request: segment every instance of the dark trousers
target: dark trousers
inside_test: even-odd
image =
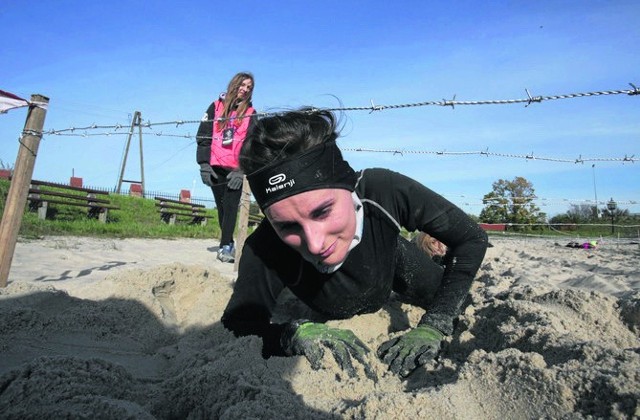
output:
[[[220,247],[224,245],[229,245],[233,240],[233,235],[237,219],[239,204],[242,192],[242,188],[235,190],[227,189],[227,175],[231,172],[227,169],[218,167],[212,167],[218,176],[218,183],[212,187],[212,190],[216,204],[218,214],[219,224],[221,230]]]

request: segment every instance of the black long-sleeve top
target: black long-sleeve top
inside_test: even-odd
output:
[[[420,230],[443,242],[449,249],[445,262],[446,267],[439,287],[433,296],[426,297],[428,310],[419,322],[429,324],[447,334],[452,334],[454,321],[461,312],[475,275],[481,264],[488,243],[486,233],[459,208],[444,198],[411,178],[386,169],[368,169],[361,172],[355,191],[364,206],[364,221],[361,241],[349,254],[342,266],[336,272],[325,274],[320,272],[280,239],[266,219],[247,239],[239,264],[239,273],[232,296],[222,316],[223,325],[237,335],[257,335],[263,338],[265,355],[284,355],[279,341],[285,325],[270,322],[278,296],[285,287],[310,307],[330,319],[342,319],[380,309],[390,296],[396,271],[395,256],[400,225],[410,231]]]

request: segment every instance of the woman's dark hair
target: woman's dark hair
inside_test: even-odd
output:
[[[339,135],[336,118],[332,112],[310,108],[301,108],[301,109],[274,116],[265,117],[257,120],[254,126],[248,134],[241,149],[239,157],[240,167],[246,174],[250,174],[270,163],[297,155],[315,146],[325,142],[336,140]]]

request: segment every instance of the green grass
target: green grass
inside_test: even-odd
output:
[[[220,234],[216,210],[207,209],[207,215],[212,216],[205,226],[198,224],[190,225],[188,217],[179,217],[175,225],[170,225],[162,221],[154,200],[136,197],[112,194],[108,196],[113,204],[119,206],[120,210],[109,210],[107,223],[102,223],[95,219],[87,217],[87,210],[83,207],[51,204],[45,220],[39,219],[36,212],[31,212],[25,209],[20,228],[19,235],[26,237],[38,237],[50,235],[65,235],[119,238],[129,238],[133,237],[144,238],[219,238]],[[0,215],[3,214],[9,187],[9,181],[0,178]]]

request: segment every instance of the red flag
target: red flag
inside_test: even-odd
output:
[[[0,90],[0,113],[5,113],[9,110],[15,108],[23,107],[29,105],[29,101],[26,100],[8,92]]]

